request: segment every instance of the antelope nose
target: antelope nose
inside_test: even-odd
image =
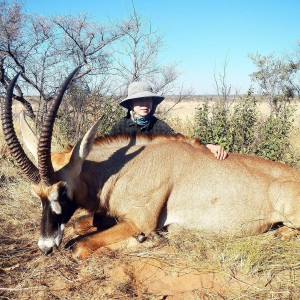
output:
[[[46,248],[46,247],[42,249],[39,249],[44,253],[42,254],[46,255],[50,254],[53,250],[52,246],[51,248]]]
[[[52,252],[54,244],[54,243],[53,239],[49,238],[45,238],[41,237],[38,242],[38,246],[41,251],[46,255]]]

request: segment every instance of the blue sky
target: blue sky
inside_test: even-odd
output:
[[[176,1],[168,0],[134,0],[135,9],[139,15],[150,20],[153,28],[157,28],[163,36],[165,47],[161,54],[160,60],[165,64],[174,62],[178,63],[178,69],[182,74],[180,79],[187,87],[191,86],[197,94],[210,94],[216,92],[213,81],[215,69],[219,73],[224,66],[225,61],[227,58],[227,80],[233,88],[246,93],[251,83],[249,74],[255,70],[255,66],[248,57],[249,53],[259,53],[264,55],[272,53],[281,56],[288,52],[296,51],[300,38],[300,1],[296,0],[209,0],[205,1],[195,0]],[[126,18],[132,10],[132,0],[53,0],[49,1],[33,0],[26,0],[24,10],[28,13],[35,13],[43,15],[76,15],[80,13],[86,13],[97,20],[105,22],[109,20],[121,20]]]

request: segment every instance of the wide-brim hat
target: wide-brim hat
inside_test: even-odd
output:
[[[130,109],[131,100],[141,98],[148,97],[152,97],[153,101],[153,103],[155,106],[162,102],[164,99],[164,97],[158,94],[154,93],[152,87],[149,83],[145,82],[132,82],[128,87],[128,96],[119,103],[119,104],[125,108]]]

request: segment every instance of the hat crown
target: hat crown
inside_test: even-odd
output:
[[[129,97],[135,94],[143,92],[149,92],[153,93],[153,90],[150,84],[146,82],[132,82],[128,87],[128,97]]]
[[[151,85],[147,82],[140,81],[136,81],[129,84],[128,89],[128,96],[119,103],[119,104],[127,109],[131,109],[131,100],[141,98],[152,97],[152,99],[155,105],[157,105],[162,101],[163,101],[164,97],[160,95],[153,92],[153,89]]]

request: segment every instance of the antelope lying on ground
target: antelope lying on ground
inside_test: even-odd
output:
[[[72,250],[75,257],[85,258],[93,251],[101,247],[105,247],[142,233],[146,236],[156,230],[173,225],[189,229],[197,229],[215,233],[241,236],[262,233],[268,230],[275,224],[281,223],[286,226],[295,229],[300,228],[300,174],[297,170],[282,164],[251,156],[232,154],[224,161],[216,160],[207,149],[199,141],[179,136],[138,136],[134,137],[122,136],[103,138],[94,140],[98,124],[97,122],[74,147],[72,151],[51,157],[51,136],[55,117],[64,93],[77,71],[76,69],[64,82],[45,117],[38,144],[37,151],[31,147],[34,156],[38,161],[38,168],[26,156],[16,136],[12,122],[11,106],[13,89],[17,78],[13,79],[8,90],[6,99],[2,104],[2,121],[4,134],[10,150],[22,170],[32,182],[32,189],[42,202],[41,235],[38,244],[41,250],[46,254],[52,251],[53,247],[60,245],[65,225],[70,219],[77,208],[83,208],[91,212],[98,212],[117,218],[117,224],[107,230],[84,237],[76,243]]]

